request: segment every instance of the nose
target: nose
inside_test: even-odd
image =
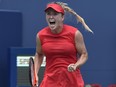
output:
[[[49,15],[49,18],[53,18],[53,15]]]

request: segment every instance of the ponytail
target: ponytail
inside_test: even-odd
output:
[[[85,22],[83,18],[77,14],[74,10],[69,7],[67,3],[60,2],[56,2],[55,3],[60,5],[60,7],[61,5],[65,12],[68,12],[76,16],[77,21],[81,22],[85,29],[90,32],[93,33],[93,32],[88,26]]]

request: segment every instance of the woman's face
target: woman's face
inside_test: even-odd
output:
[[[54,10],[50,8],[46,11],[46,18],[48,25],[52,31],[53,30],[58,29],[63,26],[64,15],[62,15],[62,14],[57,12]]]

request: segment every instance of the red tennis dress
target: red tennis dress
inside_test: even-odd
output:
[[[40,87],[84,87],[84,82],[79,69],[73,72],[69,72],[67,69],[67,66],[72,63],[76,63],[77,59],[78,61],[77,55],[77,51],[75,45],[75,33],[77,30],[77,29],[73,27],[68,25],[64,25],[63,28],[62,32],[58,34],[53,34],[49,28],[50,27],[47,27],[41,30],[38,34],[41,42],[42,48],[42,50],[46,57],[46,66],[45,70],[44,77],[40,85]]]

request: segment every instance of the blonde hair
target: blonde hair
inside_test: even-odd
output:
[[[74,10],[69,7],[67,3],[59,2],[51,2],[54,3],[58,4],[65,10],[63,11],[68,12],[76,16],[77,20],[77,21],[81,22],[85,29],[90,32],[93,33],[93,32],[88,26],[85,22],[83,18],[77,14]]]

